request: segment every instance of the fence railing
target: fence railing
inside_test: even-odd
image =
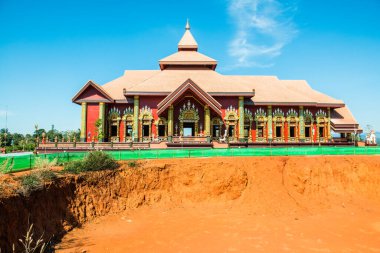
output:
[[[329,155],[380,155],[380,146],[375,147],[280,147],[272,148],[268,147],[258,148],[247,148],[203,149],[162,149],[138,150],[103,151],[108,153],[117,160],[159,159],[168,158],[186,158],[209,157],[232,157],[255,156],[306,156]],[[7,157],[0,157],[0,164],[7,163],[6,170],[19,171],[33,168],[37,157],[45,158],[51,161],[57,159],[58,164],[64,164],[71,161],[83,159],[89,152],[62,152],[60,153],[44,154]]]

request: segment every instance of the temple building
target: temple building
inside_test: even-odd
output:
[[[217,72],[217,61],[199,52],[197,43],[190,31],[190,26],[187,22],[184,34],[178,44],[178,51],[160,60],[158,70],[126,70],[122,76],[102,85],[89,80],[71,101],[82,106],[81,121],[81,141],[85,142],[140,143],[165,143],[168,147],[173,143],[185,143],[193,141],[208,143],[212,146],[212,142],[247,143],[262,145],[279,143],[290,144],[333,143],[332,132],[341,133],[342,138],[361,132],[358,124],[345,103],[315,90],[305,80],[280,80],[275,76],[244,76],[224,75]]]

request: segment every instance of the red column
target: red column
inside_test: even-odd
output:
[[[284,138],[285,142],[288,142],[289,133],[288,132],[288,123],[286,120],[284,123]]]

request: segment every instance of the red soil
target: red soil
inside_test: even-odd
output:
[[[140,168],[134,170],[133,174],[140,175],[126,178],[137,190],[126,197],[127,203],[137,203],[134,208],[93,219],[68,233],[57,247],[57,252],[261,252],[380,252],[380,156],[366,157],[362,156],[352,157],[333,157],[218,158],[204,159],[153,160],[142,162]],[[115,196],[118,202],[121,196]]]

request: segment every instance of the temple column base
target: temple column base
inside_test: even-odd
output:
[[[168,142],[170,142],[171,144],[172,140],[172,136],[168,136],[167,138]]]
[[[81,138],[80,141],[82,142],[86,142],[86,138]]]

